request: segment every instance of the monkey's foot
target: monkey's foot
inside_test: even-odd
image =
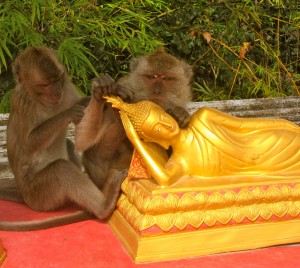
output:
[[[115,185],[116,186],[121,187],[122,182],[124,181],[128,174],[128,169],[123,169],[125,170],[119,171],[114,170],[114,173],[112,177],[111,184]]]
[[[109,177],[106,185],[104,186],[103,193],[106,199],[105,201],[105,205],[101,208],[101,211],[97,214],[97,218],[103,220],[110,216],[113,212],[116,207],[116,204],[120,195],[120,188],[122,183],[126,177],[128,173],[128,169],[125,169],[121,171],[113,170],[111,173]]]

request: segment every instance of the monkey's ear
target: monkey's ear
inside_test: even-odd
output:
[[[154,53],[157,54],[162,53],[166,53],[166,52],[163,46],[160,46],[156,48]]]
[[[14,78],[17,83],[21,83],[22,81],[20,73],[20,64],[15,62],[14,64],[13,62],[12,69]]]
[[[138,65],[139,65],[139,60],[140,62],[139,58],[133,58],[130,62],[130,72],[132,72],[136,70]]]
[[[181,63],[182,65],[187,78],[190,80],[192,79],[193,75],[193,70],[192,66],[191,66],[184,61],[181,61]]]

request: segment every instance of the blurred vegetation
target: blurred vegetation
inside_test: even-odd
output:
[[[174,1],[158,0],[117,0],[111,1],[73,0],[69,1],[57,0],[7,0],[0,2],[0,95],[1,99],[0,112],[7,112],[9,108],[8,102],[10,91],[13,87],[13,80],[11,72],[11,63],[16,56],[28,46],[38,45],[42,44],[56,49],[60,58],[80,91],[84,94],[89,94],[90,82],[99,72],[107,73],[116,79],[128,72],[128,62],[133,57],[151,52],[159,45],[165,45],[167,51],[180,58],[184,59],[193,66],[194,74],[193,88],[195,101],[243,98],[254,98],[299,95],[300,75],[300,4],[298,0],[224,0],[220,1],[212,0],[178,0]]]

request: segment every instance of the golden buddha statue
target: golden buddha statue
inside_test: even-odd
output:
[[[225,252],[263,247],[282,244],[299,242],[300,236],[300,126],[283,119],[237,118],[212,108],[202,107],[192,115],[188,127],[180,129],[176,121],[157,105],[149,101],[144,101],[133,104],[125,103],[117,97],[107,97],[108,102],[118,109],[128,138],[135,147],[128,175],[122,185],[122,192],[115,211],[109,221],[109,225],[135,262],[144,262],[176,259]]]
[[[283,119],[243,118],[238,118],[211,108],[203,107],[193,114],[187,128],[181,130],[176,121],[160,107],[153,102],[145,101],[133,104],[127,104],[117,97],[107,97],[107,101],[120,110],[121,118],[127,135],[144,162],[151,177],[161,186],[169,186],[184,176],[214,177],[238,175],[268,175],[283,176],[300,174],[300,127],[293,123]],[[169,158],[165,150],[171,145],[172,153]],[[152,143],[158,143],[161,147],[155,147]]]

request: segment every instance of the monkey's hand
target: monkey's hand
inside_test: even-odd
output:
[[[183,128],[187,126],[190,120],[190,116],[189,112],[185,109],[179,106],[176,106],[172,108],[167,108],[166,111],[168,113],[176,120],[180,128]]]
[[[120,115],[125,131],[128,138],[133,144],[134,145],[136,140],[138,140],[140,139],[135,129],[130,120],[124,111],[120,111]]]
[[[103,101],[103,97],[105,96],[109,96],[113,95],[114,96],[118,96],[122,99],[125,100],[130,98],[130,92],[125,89],[115,82],[109,75],[101,74],[101,75],[93,80],[92,87],[92,91],[94,98],[98,101]]]
[[[80,101],[76,103],[82,106],[87,107],[90,101],[90,97],[82,97]]]
[[[79,104],[75,104],[75,105],[68,109],[67,112],[69,114],[71,119],[70,120],[72,123],[77,124],[79,123],[84,115],[85,106]]]

